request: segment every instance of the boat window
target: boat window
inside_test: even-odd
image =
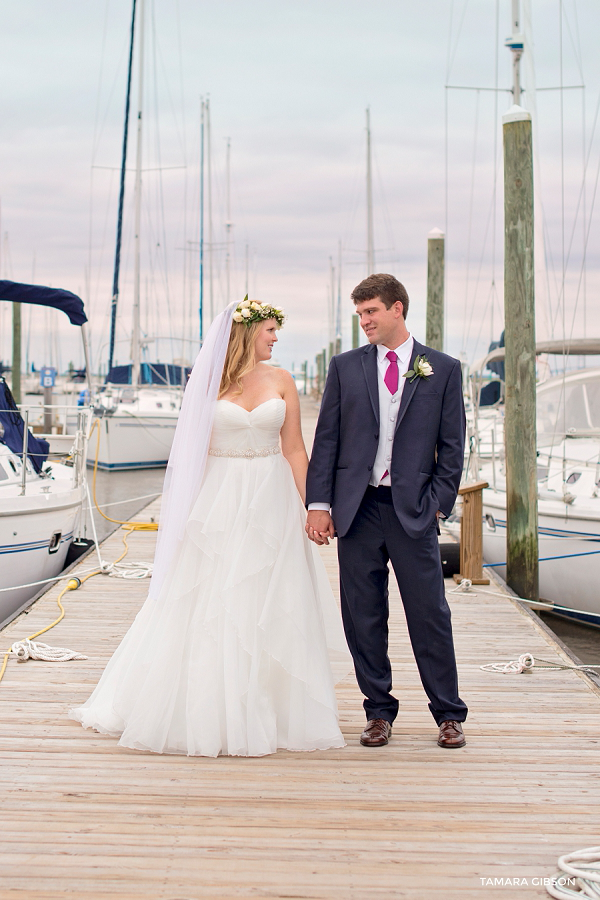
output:
[[[570,474],[566,480],[567,485],[568,484],[573,484],[577,482],[581,476],[582,472],[574,472]]]
[[[561,385],[549,390],[540,392],[537,399],[537,419],[538,443],[543,446],[567,434],[584,433],[600,429],[600,381],[596,380],[586,383]]]
[[[600,428],[600,381],[589,381],[584,385],[589,411],[589,415],[594,429]]]

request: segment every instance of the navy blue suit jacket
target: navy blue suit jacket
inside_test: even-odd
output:
[[[403,528],[411,538],[420,538],[430,527],[439,509],[446,516],[450,515],[455,502],[463,468],[465,423],[460,362],[447,355],[424,346],[415,340],[410,369],[417,354],[425,354],[434,371],[429,377],[418,377],[404,386],[397,420],[390,471],[394,509]],[[338,535],[343,537],[350,529],[370,480],[379,440],[379,401],[376,345],[367,345],[332,358],[324,391],[307,478],[306,502],[328,502],[332,509],[332,516]]]

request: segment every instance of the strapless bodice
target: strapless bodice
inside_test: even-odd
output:
[[[286,413],[286,404],[282,398],[271,398],[249,411],[236,404],[224,399],[217,401],[210,446],[211,451],[243,451],[248,450],[261,451],[278,446],[280,430],[284,422]]]

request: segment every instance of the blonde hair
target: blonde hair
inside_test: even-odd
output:
[[[255,343],[257,335],[263,324],[263,321],[258,321],[248,325],[233,321],[219,391],[219,397],[223,396],[234,383],[239,388],[235,393],[242,394],[241,378],[252,370],[255,365]]]

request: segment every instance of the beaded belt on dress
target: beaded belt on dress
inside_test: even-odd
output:
[[[273,447],[256,450],[251,449],[243,450],[234,450],[236,449],[226,450],[213,448],[209,449],[209,455],[220,457],[245,458],[250,459],[258,457],[267,457],[271,455],[279,454],[281,450],[279,445]]]

